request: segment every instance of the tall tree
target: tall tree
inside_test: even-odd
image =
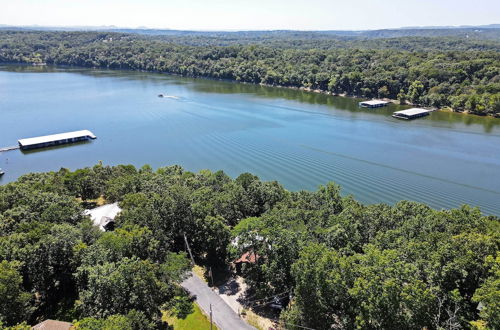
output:
[[[20,263],[15,261],[11,262],[4,260],[0,262],[0,324],[9,325],[13,325],[19,323],[28,318],[32,309],[30,305],[30,300],[33,298],[31,294],[23,290],[22,283],[22,277],[19,271]]]

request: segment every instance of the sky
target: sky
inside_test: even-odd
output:
[[[481,25],[500,23],[500,0],[305,0],[299,1],[295,0],[0,0],[0,24],[20,26],[32,25],[49,26],[113,26],[134,28],[139,27],[193,30],[273,30],[278,29],[301,30],[357,30],[391,28],[414,26]]]

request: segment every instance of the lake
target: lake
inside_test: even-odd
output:
[[[100,161],[107,165],[124,164],[162,166],[178,164],[191,171],[204,169],[221,170],[234,177],[244,172],[254,173],[264,180],[277,180],[290,190],[314,190],[321,184],[333,181],[341,185],[343,194],[350,194],[364,203],[394,203],[400,200],[413,200],[426,203],[435,208],[453,208],[465,203],[480,207],[485,214],[500,215],[500,119],[473,116],[444,112],[433,112],[430,116],[412,121],[397,120],[390,116],[393,111],[409,108],[395,105],[377,109],[365,109],[357,107],[360,100],[287,89],[201,79],[192,79],[154,73],[102,70],[0,65],[0,147],[16,145],[17,139],[84,129],[91,130],[98,138],[91,142],[26,152],[18,150],[0,153],[0,166],[6,173],[0,180],[0,184],[5,184],[28,172],[56,170],[62,167],[73,169],[94,165]],[[177,98],[158,98],[160,92]]]

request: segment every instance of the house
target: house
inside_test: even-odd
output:
[[[243,254],[240,258],[234,261],[234,264],[236,268],[236,270],[239,274],[242,270],[242,269],[246,267],[246,265],[253,264],[257,262],[260,257],[259,255],[252,251],[248,251]]]
[[[48,319],[32,327],[32,330],[68,330],[72,328],[73,327],[72,323],[55,320]]]
[[[109,231],[114,230],[115,221],[115,217],[121,212],[121,208],[118,205],[118,203],[114,203],[112,204],[107,204],[93,209],[85,210],[84,213],[85,215],[89,215],[93,222],[95,226],[99,227],[100,231]]]

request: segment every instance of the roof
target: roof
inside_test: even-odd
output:
[[[33,330],[68,330],[73,326],[71,323],[62,321],[52,320],[48,319],[32,327]]]
[[[56,134],[22,139],[18,140],[19,144],[23,146],[29,145],[33,145],[38,144],[61,140],[82,137],[87,136],[91,138],[95,138],[95,135],[91,131],[87,130],[82,130],[78,131]]]
[[[255,263],[259,257],[258,255],[257,255],[253,252],[245,252],[237,261],[236,259],[235,263]]]
[[[111,221],[113,221],[116,216],[121,210],[117,202],[112,204],[108,204],[92,209],[84,211],[84,214],[90,216],[95,226],[99,226],[103,230],[106,225]]]
[[[99,228],[104,231],[106,231],[109,229],[109,225],[114,223],[115,222],[114,219],[111,218],[106,216],[103,216],[100,221],[99,224]]]
[[[412,109],[403,110],[394,112],[394,114],[399,115],[403,115],[412,116],[424,113],[426,113],[430,112],[429,110],[417,108],[410,108]]]
[[[387,104],[390,102],[379,100],[369,100],[371,101],[366,101],[360,102],[360,104],[373,105],[378,105]]]

